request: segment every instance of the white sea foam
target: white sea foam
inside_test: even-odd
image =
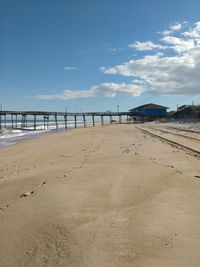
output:
[[[11,123],[7,123],[7,128],[2,128],[0,131],[0,147],[4,147],[7,146],[12,145],[21,140],[28,139],[30,139],[54,130],[55,131],[56,130],[61,131],[59,130],[65,129],[65,125],[63,122],[58,123],[58,128],[56,128],[55,122],[50,121],[48,127],[46,126],[44,130],[44,124],[40,121],[37,125],[36,131],[34,131],[34,127],[33,126],[28,124],[26,128],[26,130],[15,129],[11,129],[12,126]],[[69,121],[67,125],[68,129],[73,129],[75,126],[75,122],[73,121]],[[83,122],[81,121],[77,121],[77,127],[83,127]]]

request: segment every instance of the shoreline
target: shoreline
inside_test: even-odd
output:
[[[15,129],[7,128],[9,129],[4,128],[2,132],[0,132],[0,149],[6,147],[11,146],[17,144],[17,143],[25,140],[29,140],[40,137],[41,136],[49,134],[53,134],[61,132],[69,131],[81,128],[88,128],[92,127],[92,126],[89,122],[88,125],[85,127],[81,124],[76,127],[78,128],[76,128],[73,126],[67,128],[63,127],[59,127],[58,129],[54,128],[43,129],[33,130],[25,130]],[[18,131],[20,133],[12,138],[12,132],[16,133],[14,132]],[[6,132],[11,135],[8,139],[6,136]],[[100,125],[100,122],[97,122],[95,127]],[[104,126],[107,125],[109,124],[104,124]],[[23,134],[22,136],[19,134]],[[3,141],[6,140],[5,142]],[[5,130],[5,134],[4,132]]]
[[[28,140],[33,140],[31,139],[39,138],[39,137],[51,134],[55,134],[68,131],[75,130],[75,128],[70,128],[66,129],[64,128],[60,128],[58,129],[54,129],[33,131],[29,131],[27,135],[26,134],[22,136],[11,137],[11,141],[9,140],[5,143],[7,144],[1,144],[0,142],[0,149],[3,148],[12,146],[17,144],[18,143]],[[23,133],[27,131],[22,131]],[[81,128],[83,127],[79,127],[77,128]]]

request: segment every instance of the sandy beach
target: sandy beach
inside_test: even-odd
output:
[[[0,149],[0,267],[38,267],[42,266],[85,267],[124,267],[128,266],[141,267],[198,267],[200,262],[200,157],[178,146],[171,145],[146,133],[140,129],[150,130],[158,133],[160,126],[151,124],[135,125],[107,125],[50,134],[33,139],[22,141],[12,146]],[[179,134],[174,138],[161,127],[163,137],[168,137],[200,152],[200,141],[195,137],[189,140]]]

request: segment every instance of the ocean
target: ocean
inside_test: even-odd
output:
[[[58,122],[58,126],[57,130],[54,121],[49,121],[49,125],[48,129],[44,129],[44,126],[43,121],[37,121],[37,128],[35,132],[32,125],[33,124],[28,124],[26,130],[14,129],[12,129],[12,126],[11,121],[7,121],[6,128],[2,128],[0,131],[0,148],[7,146],[13,145],[22,140],[34,138],[48,133],[54,131],[61,131],[66,130],[63,121]],[[69,130],[74,128],[74,121],[68,121],[68,125],[67,131],[69,128]],[[83,121],[77,121],[77,126],[78,128],[83,127]],[[87,122],[88,125],[91,122]]]

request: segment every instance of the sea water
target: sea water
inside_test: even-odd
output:
[[[16,129],[12,129],[12,123],[8,121],[6,125],[6,128],[3,127],[0,131],[0,148],[2,147],[9,146],[15,144],[19,141],[32,138],[37,137],[41,135],[46,134],[49,132],[56,131],[60,131],[65,130],[65,125],[62,120],[62,122],[58,122],[58,127],[57,129],[54,122],[49,121],[49,126],[44,129],[44,125],[42,121],[37,121],[37,127],[35,131],[32,125],[28,123],[26,130]],[[66,129],[72,129],[76,126],[74,121],[68,121],[67,127],[69,127]],[[77,126],[78,128],[83,127],[83,122],[81,121],[77,121]]]

